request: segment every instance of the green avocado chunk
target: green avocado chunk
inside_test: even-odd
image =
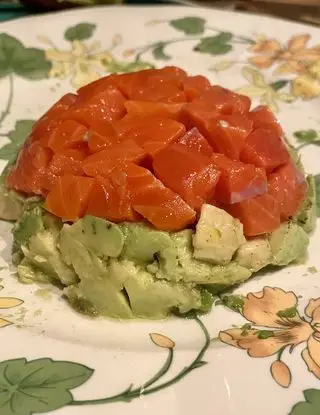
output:
[[[10,221],[14,221],[18,220],[23,212],[24,198],[23,196],[13,190],[6,188],[6,181],[7,175],[10,169],[10,165],[7,165],[2,173],[0,177],[0,219]]]
[[[145,224],[141,223],[123,223],[120,227],[125,237],[124,247],[122,253],[122,257],[135,261],[135,262],[143,264],[152,262],[157,257],[162,257],[164,251],[173,246],[169,233],[156,230]]]
[[[139,317],[154,319],[165,318],[176,308],[181,314],[187,312],[193,309],[199,309],[203,306],[200,291],[191,284],[187,284],[171,282],[164,280],[158,280],[149,273],[143,270],[138,269],[136,274],[131,278],[128,279],[124,285],[127,292],[133,313]]]
[[[26,245],[29,241],[30,237],[40,231],[44,230],[43,212],[40,206],[37,206],[29,210],[25,210],[19,220],[15,224],[12,231],[15,242],[21,246]]]
[[[18,220],[21,215],[23,211],[23,207],[24,203],[23,198],[19,197],[19,195],[14,191],[9,189],[2,183],[0,183],[0,219],[10,221],[14,221]]]
[[[23,249],[23,252],[25,256],[25,262],[28,261],[30,265],[33,265],[37,270],[41,272],[40,277],[41,278],[40,282],[45,282],[43,278],[42,274],[47,275],[48,282],[53,281],[60,282],[64,285],[69,285],[75,283],[78,279],[77,275],[71,266],[70,268],[62,259],[57,247],[57,235],[50,230],[45,230],[37,233],[30,238],[28,246]],[[37,280],[39,281],[39,276]]]
[[[296,216],[294,221],[303,228],[305,232],[310,233],[315,229],[316,225],[317,214],[316,197],[316,189],[314,176],[310,175],[307,178],[308,190],[307,197],[303,203],[300,210]]]
[[[4,170],[0,176],[0,220],[13,221],[18,221],[23,214],[24,210],[27,210],[41,203],[41,199],[37,196],[29,197],[24,196],[23,194],[11,189],[6,186],[6,181],[7,175],[12,165],[7,165]]]
[[[35,282],[43,283],[45,284],[50,282],[50,277],[47,273],[47,271],[44,271],[36,266],[34,263],[30,262],[27,258],[23,258],[19,264],[17,266],[17,273],[19,281],[26,284],[31,284]]]
[[[123,235],[118,225],[103,219],[87,215],[73,224],[74,225],[64,225],[63,232],[68,232],[81,242],[91,251],[97,255],[108,257],[118,257],[122,251],[124,240]]]
[[[240,265],[248,269],[253,272],[258,271],[268,265],[272,262],[272,252],[270,244],[267,238],[257,237],[247,241],[238,250],[235,257],[235,261]]]
[[[43,212],[40,206],[36,206],[31,209],[25,209],[22,214],[20,218],[14,225],[12,229],[13,238],[12,257],[12,261],[14,265],[18,265],[24,257],[23,248],[27,246],[32,235],[36,234],[36,233],[45,229],[44,225],[43,216]]]
[[[151,318],[163,318],[170,314],[174,308],[182,312],[188,311],[194,308],[202,308],[202,298],[199,290],[195,288],[190,284],[171,283],[158,280],[140,265],[126,258],[105,258],[97,257],[84,241],[80,240],[73,228],[76,225],[64,225],[60,235],[59,246],[64,260],[67,264],[72,266],[81,281],[65,289],[65,294],[71,303],[79,309],[82,307],[91,310],[98,314],[118,318],[142,317]]]
[[[215,265],[195,259],[193,256],[192,242],[193,234],[192,230],[184,230],[171,235],[174,247],[163,255],[169,255],[164,267],[160,261],[160,266],[156,276],[157,278],[166,279],[170,281],[182,281],[187,283],[204,284],[208,284],[217,286],[231,286],[241,282],[247,279],[251,276],[251,272],[247,269],[236,263],[232,262],[226,265]]]
[[[87,248],[78,238],[76,233],[72,227],[76,225],[64,225],[60,236],[59,247],[63,260],[74,269],[79,279],[78,283],[66,288],[64,292],[71,304],[79,310],[81,309],[81,304],[84,304],[92,310],[92,314],[98,314],[113,317],[124,318],[128,318],[132,317],[132,311],[125,295],[122,290],[123,286],[121,279],[125,278],[120,274],[120,280],[113,278],[109,268],[109,259],[101,258]]]
[[[123,223],[118,225],[99,218],[86,216],[71,225],[63,222],[44,210],[37,199],[24,201],[23,213],[13,229],[15,256],[19,280],[27,283],[36,282],[58,284],[63,290],[64,295],[76,310],[92,316],[99,315],[122,319],[139,318],[159,319],[164,318],[173,313],[184,314],[192,310],[203,312],[209,311],[214,299],[214,295],[248,279],[252,273],[271,263],[277,265],[285,265],[297,260],[305,255],[309,237],[296,221],[284,224],[267,238],[254,238],[246,241],[239,225],[235,231],[230,224],[229,218],[222,215],[214,209],[206,209],[207,215],[203,215],[204,222],[198,226],[198,244],[195,248],[196,231],[189,229],[178,232],[164,232],[156,230],[143,223]],[[207,246],[205,238],[206,229],[212,230],[212,219],[218,224],[214,228],[220,241],[223,234],[223,246],[219,247],[214,237]],[[195,249],[200,250],[201,259],[195,258]]]
[[[72,268],[68,267],[62,259],[57,246],[57,241],[59,234],[60,225],[58,220],[51,215],[44,212],[40,206],[36,206],[24,210],[23,214],[20,219],[13,227],[14,245],[13,259],[18,267],[18,276],[19,280],[25,283],[35,281],[42,282],[57,282],[68,285],[77,281],[77,276]]]
[[[298,261],[305,258],[309,241],[309,238],[306,232],[300,226],[295,223],[291,222],[287,222],[282,224],[281,224],[279,228],[272,232],[269,239],[270,244],[273,255],[273,259],[271,263],[274,265],[283,266],[287,265],[295,261]]]

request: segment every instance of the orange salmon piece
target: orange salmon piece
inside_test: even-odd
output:
[[[34,194],[42,195],[43,193],[42,181],[46,174],[46,169],[52,157],[52,153],[50,149],[44,147],[37,141],[32,142],[30,138],[24,145],[19,154],[16,162],[14,166],[11,170],[7,178],[7,183],[8,187],[27,194],[29,195]]]
[[[125,105],[126,109],[129,116],[142,117],[154,117],[163,119],[168,118],[176,120],[180,120],[179,119],[184,103],[174,103],[156,102],[148,101],[126,100]]]
[[[213,85],[208,92],[205,93],[199,98],[207,103],[207,107],[222,114],[247,114],[249,111],[251,106],[251,102],[250,98],[244,95],[238,94],[220,86]]]
[[[119,74],[115,74],[109,75],[82,87],[77,91],[80,97],[91,96],[97,94],[103,91],[111,85],[119,89],[126,98],[130,98],[137,86],[146,81],[149,77],[162,75],[169,79],[177,79],[181,80],[186,78],[187,76],[186,72],[179,68],[173,66],[169,66],[161,69],[149,69],[117,75]]]
[[[166,147],[184,134],[186,130],[183,124],[171,119],[144,118],[134,118],[124,117],[126,118],[118,122],[115,126],[116,132],[120,140],[132,139],[133,140],[146,151],[146,153],[152,157],[159,151]]]
[[[251,121],[253,121],[253,129],[261,128],[271,130],[275,132],[275,134],[281,137],[283,136],[283,131],[278,120],[271,110],[266,106],[261,105],[249,112],[248,116]]]
[[[52,106],[34,125],[31,134],[34,140],[41,139],[46,133],[50,131],[54,128],[59,124],[59,116],[62,114],[73,105],[77,102],[78,98],[76,94],[69,93],[65,95]]]
[[[177,140],[177,143],[187,146],[190,149],[195,152],[203,155],[204,156],[210,157],[213,153],[213,149],[212,148],[208,142],[198,130],[197,128],[193,128],[187,132],[184,136]]]
[[[62,153],[58,153],[53,155],[52,159],[47,168],[45,176],[43,182],[43,189],[50,190],[58,179],[58,176],[69,175],[79,176],[83,176],[84,174],[82,167],[82,162],[86,157],[87,155],[85,150],[75,149],[69,149]]]
[[[230,115],[223,115],[216,119],[211,119],[207,125],[207,138],[212,147],[215,148],[218,153],[221,153],[234,160],[239,160],[241,152],[245,142],[245,140],[252,131],[252,122],[244,115],[236,114]]]
[[[241,151],[240,157],[241,161],[265,168],[267,172],[271,172],[276,168],[287,163],[290,157],[282,138],[272,130],[260,128],[257,128],[246,138],[245,143]]]
[[[107,218],[109,220],[117,222],[130,221],[138,220],[140,217],[132,208],[132,201],[136,193],[143,188],[153,185],[155,178],[148,170],[130,163],[129,164],[116,167],[108,177],[97,176],[95,182],[94,189],[91,194],[89,204],[87,209],[87,213],[95,216]]]
[[[119,90],[112,86],[106,87],[106,89],[95,95],[86,96],[82,98],[80,97],[77,103],[63,113],[60,117],[63,119],[71,119],[79,122],[88,128],[96,129],[100,129],[112,122],[121,118],[124,116],[126,111],[124,105],[125,99]]]
[[[201,96],[206,92],[210,90],[211,86],[210,82],[209,81],[206,77],[199,75],[195,76],[190,76],[186,78],[183,82],[183,88],[186,95],[188,101],[192,101],[197,98]]]
[[[92,191],[86,213],[95,216],[105,218],[113,222],[134,221],[138,219],[138,215],[132,210],[130,196],[124,187],[117,187],[109,177],[96,176]]]
[[[267,193],[263,194],[263,195],[231,205],[225,206],[225,209],[233,216],[240,220],[244,227],[244,234],[247,236],[256,236],[272,232],[280,225],[280,213],[279,206],[275,198]]]
[[[212,196],[220,176],[220,172],[215,169],[209,158],[199,153],[194,151],[186,146],[178,143],[175,143],[162,151],[156,154],[153,161],[153,166],[156,177],[167,187],[181,196],[182,199],[191,206],[194,210],[199,211],[202,205]]]
[[[66,175],[64,176],[59,176],[53,187],[48,194],[44,205],[45,209],[65,221],[75,221],[83,216],[86,210],[89,201],[90,195],[94,182],[93,178],[70,175]]]
[[[221,176],[217,185],[214,197],[218,201],[223,203],[234,204],[257,196],[266,193],[268,188],[267,178],[265,170],[261,168],[257,168],[254,166],[231,160],[221,154],[213,154],[211,160],[216,169],[221,172]]]
[[[88,146],[90,153],[95,153],[114,146],[119,143],[119,139],[116,135],[115,130],[112,123],[106,124],[101,128],[93,128],[89,130],[88,135]]]
[[[160,76],[158,77],[154,76],[149,78],[145,81],[141,81],[141,85],[137,86],[135,90],[131,93],[130,99],[134,100],[149,101],[158,101],[168,103],[182,103],[186,102],[186,96],[184,92],[180,87],[180,81],[176,79],[170,79],[164,78]]]
[[[304,175],[295,165],[291,160],[288,163],[280,167],[268,176],[268,191],[278,202],[280,209],[281,220],[287,220],[292,218],[297,212],[307,195],[307,184]]]
[[[130,162],[138,164],[146,157],[146,153],[135,141],[131,140],[126,140],[114,146],[109,149],[98,152],[87,157],[83,162],[82,167],[86,175],[94,177],[99,175],[103,176],[107,176],[119,163],[126,164]]]
[[[153,186],[146,187],[137,192],[133,199],[133,209],[146,219],[157,229],[169,231],[176,231],[184,229],[195,222],[196,212],[178,195],[169,189],[165,187],[158,181],[156,181]]]
[[[70,120],[64,121],[54,129],[43,136],[40,140],[41,143],[52,150],[55,153],[71,148],[75,147],[84,143],[86,139],[88,131],[86,127],[76,121]]]

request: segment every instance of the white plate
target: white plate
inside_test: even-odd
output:
[[[318,413],[320,404],[320,335],[317,331],[320,323],[319,247],[320,233],[319,229],[311,239],[308,264],[289,267],[279,272],[254,278],[239,288],[240,293],[261,292],[245,298],[243,315],[217,305],[209,315],[197,320],[140,321],[126,322],[91,320],[73,312],[61,297],[59,292],[34,285],[21,285],[15,279],[12,267],[3,262],[0,305],[2,315],[0,334],[0,415],[27,415],[53,412],[58,415],[147,414],[192,415],[279,414],[304,415]],[[85,9],[22,19],[0,25],[0,109],[3,113],[0,134],[5,144],[10,131],[16,130],[13,140],[22,136],[31,124],[23,120],[35,120],[62,94],[109,71],[142,67],[151,63],[160,66],[167,64],[180,66],[194,74],[202,73],[212,81],[233,89],[237,88],[276,109],[289,138],[296,147],[303,145],[301,155],[308,173],[319,173],[320,109],[320,29],[262,17],[210,10],[168,6],[162,7],[115,7]],[[10,262],[10,226],[2,222],[1,227],[4,260]],[[235,329],[247,323],[259,329],[259,335],[252,335],[249,325],[244,336]],[[310,130],[305,137],[316,141],[300,142],[293,137],[297,130]],[[149,386],[144,384],[157,375],[159,379]],[[150,333],[161,333],[164,337],[154,336],[151,342]],[[226,342],[209,340],[218,337],[221,330],[220,338]],[[228,328],[238,338],[233,341]]]

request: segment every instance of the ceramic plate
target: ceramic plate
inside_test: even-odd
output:
[[[85,318],[70,309],[57,290],[46,286],[24,285],[17,282],[10,261],[11,236],[9,223],[1,223],[2,248],[0,308],[0,415],[28,415],[42,413],[53,413],[59,415],[159,415],[165,413],[172,415],[219,415],[252,414],[297,415],[318,414],[320,405],[320,260],[319,252],[320,226],[311,239],[308,262],[255,277],[234,292],[245,297],[233,297],[234,302],[227,307],[217,304],[208,316],[188,320],[173,318],[163,321],[133,321],[123,322]],[[23,19],[0,24],[0,136],[4,146],[0,151],[2,163],[11,158],[37,118],[63,94],[112,71],[128,71],[152,66],[177,65],[194,74],[203,74],[213,82],[249,95],[255,102],[269,105],[276,112],[292,144],[299,150],[307,171],[319,179],[320,133],[320,29],[268,18],[203,9],[167,7],[115,7],[86,9]]]

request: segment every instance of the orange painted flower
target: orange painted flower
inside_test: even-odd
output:
[[[22,304],[24,302],[21,300],[16,298],[8,297],[0,297],[0,310],[3,310],[13,308]],[[9,321],[4,318],[0,318],[0,328],[6,327],[7,326],[11,324]],[[0,286],[0,290],[4,289],[2,288],[4,287]]]
[[[291,81],[291,92],[293,96],[302,98],[303,100],[307,100],[315,98],[320,95],[320,60],[306,65],[304,72]]]
[[[170,349],[173,349],[175,346],[175,342],[171,339],[168,337],[158,333],[150,333],[149,335],[153,343],[159,347]]]
[[[253,45],[249,49],[257,55],[250,58],[249,61],[256,66],[262,69],[271,67],[275,63],[279,62],[280,64],[276,71],[278,73],[300,73],[305,70],[305,66],[313,62],[316,62],[320,60],[320,46],[306,47],[311,37],[309,34],[302,34],[300,35],[292,36],[289,40],[286,45],[283,45],[278,41],[274,39],[266,39],[264,38],[260,39]]]
[[[297,309],[298,299],[294,293],[285,291],[279,288],[264,287],[263,291],[255,293],[250,293],[244,298],[241,313],[252,325],[247,324],[241,328],[234,328],[220,332],[219,337],[222,342],[247,351],[248,355],[252,357],[265,357],[278,354],[278,359],[270,366],[271,373],[276,382],[283,387],[289,387],[291,380],[290,368],[280,359],[285,348],[289,347],[291,352],[298,344],[306,342],[306,348],[302,351],[302,356],[309,370],[320,379],[320,298],[310,300],[305,310],[305,314],[308,319],[300,315]]]

